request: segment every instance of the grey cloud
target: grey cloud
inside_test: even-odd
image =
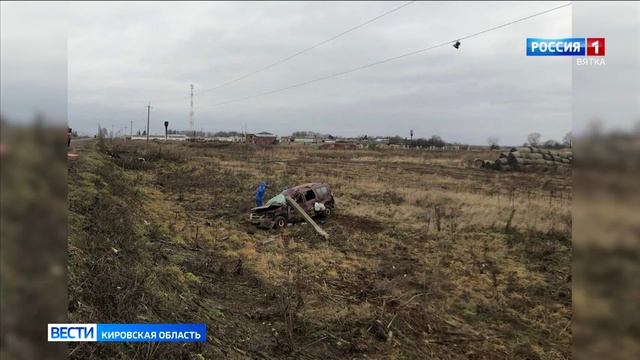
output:
[[[499,136],[502,143],[522,143],[529,132],[538,131],[546,138],[561,139],[571,128],[572,60],[567,58],[526,58],[524,46],[526,37],[565,37],[572,32],[572,10],[567,8],[465,41],[459,51],[448,46],[325,81],[267,96],[220,106],[214,104],[283,87],[442,42],[558,5],[563,2],[418,2],[288,62],[229,86],[202,94],[198,92],[254,70],[327,38],[396,6],[398,2],[251,2],[193,3],[84,3],[68,5],[69,35],[69,118],[75,128],[93,133],[98,121],[104,126],[134,123],[134,127],[142,128],[146,115],[144,108],[148,101],[152,102],[152,131],[162,131],[162,121],[167,120],[176,128],[188,128],[189,83],[196,84],[196,128],[208,130],[238,130],[246,122],[251,129],[287,134],[292,130],[311,130],[342,135],[374,134],[403,135],[413,128],[418,136],[438,134],[451,141],[482,143],[491,135]]]

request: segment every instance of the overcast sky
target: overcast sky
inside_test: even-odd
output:
[[[299,129],[348,136],[366,134],[407,136],[412,128],[417,138],[437,134],[449,141],[485,144],[488,136],[499,136],[501,144],[521,144],[528,133],[536,131],[548,138],[561,139],[572,127],[572,58],[525,57],[525,37],[569,37],[572,32],[572,7],[568,7],[464,41],[459,50],[446,46],[335,78],[254,99],[222,105],[218,103],[265,92],[448,41],[563,4],[566,2],[417,2],[280,65],[215,91],[199,92],[251,72],[337,34],[402,4],[398,2],[263,2],[129,3],[69,3],[57,6],[64,11],[68,68],[68,119],[70,126],[81,132],[94,134],[98,123],[107,128],[122,129],[133,121],[134,131],[146,127],[146,104],[151,101],[151,133],[160,133],[166,120],[172,129],[189,129],[189,84],[195,84],[195,129],[209,131],[240,131],[245,122],[250,132],[270,131],[283,136]],[[18,24],[20,17],[6,15],[19,6],[3,3],[3,28]],[[52,14],[45,6],[32,7],[31,22]],[[3,31],[3,50],[15,42]],[[29,92],[13,91],[12,102]],[[3,71],[12,63],[3,53]],[[3,79],[3,91],[12,82]],[[9,108],[9,101],[3,97],[3,108]]]

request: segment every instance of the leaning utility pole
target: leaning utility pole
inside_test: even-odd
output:
[[[195,139],[194,119],[194,111],[193,98],[194,92],[193,94],[194,89],[194,85],[192,83],[190,86],[191,91],[190,96],[190,127],[192,134],[192,135]]]
[[[149,139],[149,129],[150,115],[150,111],[151,107],[149,102],[149,105],[146,107],[148,111],[146,133],[146,139],[148,145]]]
[[[131,120],[130,135],[131,140],[132,138],[132,132],[133,120]]]
[[[309,216],[301,206],[297,204],[295,200],[294,200],[289,196],[285,196],[286,201],[297,211],[302,215],[305,220],[312,225],[318,234],[320,234],[325,240],[329,240],[329,235]]]

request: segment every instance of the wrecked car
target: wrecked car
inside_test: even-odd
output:
[[[252,224],[264,228],[283,228],[290,222],[304,221],[303,216],[300,214],[286,201],[286,197],[291,197],[310,217],[323,216],[327,216],[331,214],[335,207],[335,201],[330,186],[324,183],[309,183],[287,189],[270,199],[264,206],[256,207],[251,209],[249,219]]]

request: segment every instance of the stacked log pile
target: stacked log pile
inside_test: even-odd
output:
[[[520,147],[513,148],[508,152],[502,152],[494,162],[485,161],[481,164],[483,168],[505,171],[569,171],[573,162],[573,156],[571,151],[561,151],[542,149],[534,147]]]

